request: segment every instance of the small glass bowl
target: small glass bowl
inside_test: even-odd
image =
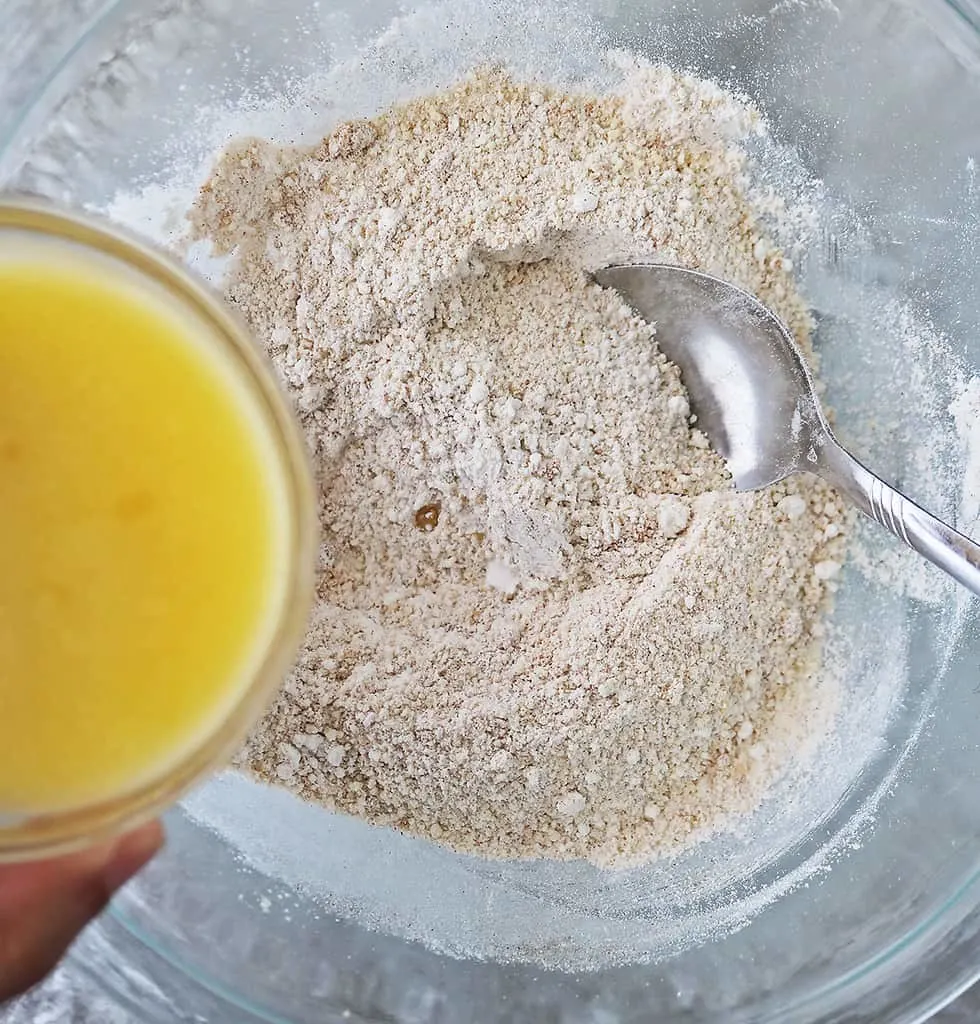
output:
[[[45,201],[20,195],[0,196],[0,237],[9,232],[84,249],[96,257],[119,264],[120,270],[161,294],[182,314],[198,322],[202,339],[211,339],[247,391],[271,443],[284,486],[287,561],[279,606],[275,609],[267,647],[257,656],[254,670],[227,714],[190,749],[148,782],[97,804],[41,815],[0,818],[0,862],[50,857],[97,842],[155,817],[203,777],[227,761],[274,697],[304,635],[313,594],[317,527],[313,480],[302,434],[271,367],[243,323],[213,291],[168,254],[100,220],[58,208]]]

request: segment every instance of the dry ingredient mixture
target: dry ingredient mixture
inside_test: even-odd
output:
[[[312,150],[241,139],[220,158],[191,213],[192,234],[233,259],[227,291],[267,346],[299,409],[318,472],[323,533],[317,609],[299,664],[240,756],[241,767],[308,800],[489,856],[584,857],[601,864],[626,864],[678,849],[755,806],[780,769],[833,717],[833,688],[819,674],[821,620],[842,559],[844,511],[827,485],[802,477],[759,493],[738,494],[691,414],[677,370],[658,352],[654,330],[586,276],[611,258],[654,257],[711,271],[751,290],[783,316],[807,351],[809,320],[785,259],[772,245],[750,199],[740,143],[759,123],[748,104],[701,80],[624,60],[624,85],[607,95],[567,94],[484,69],[451,90],[400,105],[375,119],[343,123]]]

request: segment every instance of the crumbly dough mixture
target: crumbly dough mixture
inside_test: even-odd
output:
[[[400,105],[373,119],[340,124],[315,148],[283,148],[255,139],[238,140],[220,157],[191,214],[192,234],[233,258],[227,292],[261,337],[298,407],[317,469],[323,533],[317,607],[298,665],[239,758],[244,769],[313,801],[487,856],[581,858],[622,865],[678,849],[756,805],[778,772],[833,716],[834,689],[819,673],[821,618],[842,557],[844,512],[834,492],[814,479],[797,479],[760,493],[738,494],[691,414],[678,372],[657,350],[655,331],[586,275],[611,257],[655,257],[714,272],[756,293],[783,316],[807,351],[809,320],[786,261],[770,242],[748,197],[741,141],[759,126],[752,107],[707,82],[624,60],[622,86],[606,95],[568,94],[484,69],[451,90]]]

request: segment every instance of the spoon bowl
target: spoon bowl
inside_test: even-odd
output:
[[[884,482],[849,454],[836,439],[821,408],[810,373],[790,332],[778,317],[750,293],[712,276],[673,265],[645,263],[609,266],[593,275],[599,285],[617,290],[637,314],[655,325],[659,347],[680,369],[698,425],[725,460],[738,490],[758,490],[797,472],[812,472],[829,481],[863,512],[980,596],[980,547]]]

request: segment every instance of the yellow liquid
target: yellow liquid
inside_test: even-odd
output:
[[[132,789],[163,771],[218,724],[238,698],[269,638],[282,597],[286,553],[283,475],[248,389],[201,324],[120,264],[52,242],[26,242],[0,246],[0,814],[36,813],[76,807]]]

